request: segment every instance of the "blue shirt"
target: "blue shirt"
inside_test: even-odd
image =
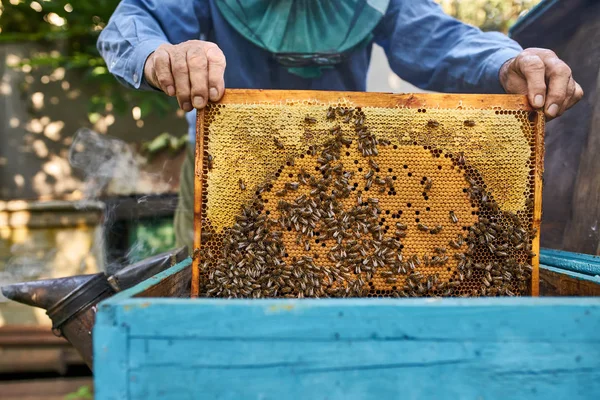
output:
[[[177,44],[188,40],[201,39],[217,43],[226,57],[225,86],[232,88],[292,89],[354,91],[364,91],[371,52],[371,45],[353,52],[343,63],[324,71],[320,77],[308,79],[291,74],[274,60],[267,51],[260,49],[242,36],[222,17],[213,0],[122,0],[99,37],[97,46],[112,74],[122,83],[137,89],[152,89],[143,78],[144,61],[160,45],[166,43]],[[431,0],[391,0],[386,13],[374,31],[374,42],[382,46],[386,53],[392,70],[402,78],[423,89],[446,92],[473,93],[503,93],[499,78],[500,66],[523,50],[518,44],[501,33],[483,32],[475,27],[467,25],[445,14],[438,4]],[[195,141],[195,110],[187,114],[190,140]]]

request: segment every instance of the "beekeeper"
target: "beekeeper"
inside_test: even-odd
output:
[[[159,90],[177,99],[180,107],[187,112],[190,143],[195,139],[195,110],[221,98],[226,87],[242,88],[364,91],[373,42],[383,47],[392,70],[402,78],[421,88],[440,92],[525,94],[534,108],[543,109],[548,118],[559,116],[583,97],[583,91],[573,78],[569,67],[550,50],[536,48],[524,49],[503,34],[483,31],[450,17],[432,0],[122,0],[98,39],[98,48],[113,75],[125,85],[142,90]],[[182,170],[180,197],[175,223],[178,244],[193,247],[193,146],[189,146],[188,154]]]

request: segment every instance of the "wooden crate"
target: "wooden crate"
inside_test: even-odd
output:
[[[210,104],[198,114],[195,181],[195,252],[199,252],[193,271],[192,296],[209,297],[362,297],[481,296],[538,294],[538,260],[543,164],[543,114],[532,109],[523,95],[490,95],[406,94],[270,90],[228,90],[219,104]],[[482,233],[494,226],[491,236]],[[378,144],[372,154],[370,141]],[[295,276],[282,278],[292,270]],[[255,257],[258,250],[267,255]],[[235,266],[235,276],[228,273]]]
[[[163,298],[157,296],[188,297],[192,260],[188,259],[166,271],[100,304],[94,334],[96,400],[211,399],[379,399],[396,398],[541,399],[600,399],[600,348],[597,343],[600,326],[600,298],[359,299],[245,300]]]

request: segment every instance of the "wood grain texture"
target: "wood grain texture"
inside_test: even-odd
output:
[[[535,255],[532,260],[532,266],[533,266],[531,282],[531,292],[532,296],[539,296],[539,278],[540,232],[542,216],[542,201],[545,147],[544,143],[545,121],[544,114],[538,112],[534,122],[537,126],[537,132],[541,133],[535,137],[536,172],[534,178],[534,206],[533,227],[536,233],[532,240],[532,248]]]
[[[315,91],[297,90],[266,90],[244,89],[227,89],[219,104],[253,103],[266,102],[271,102],[275,103],[284,102],[288,99],[299,100],[316,100],[326,102],[330,101],[334,102],[344,99],[352,103],[356,106],[380,107],[435,108],[439,107],[448,108],[469,108],[482,109],[499,108],[516,110],[533,111],[527,100],[526,96],[518,95],[489,95],[471,94],[415,93],[402,94],[362,92]]]
[[[540,267],[540,296],[600,296],[600,277],[596,277],[566,270],[541,264]]]
[[[600,256],[594,256],[586,254],[576,253],[550,249],[541,249],[540,254],[540,262],[546,265],[577,273],[594,276],[600,275]]]
[[[101,304],[94,334],[96,399],[275,399],[483,398],[488,399],[595,399],[600,397],[600,342],[596,334],[600,329],[600,298],[365,299],[243,300],[206,299],[130,298],[146,288],[139,284],[136,290],[119,294]],[[190,265],[189,259],[165,272],[161,279],[167,279]]]
[[[71,393],[76,392],[83,386],[88,386],[92,391],[93,387],[93,382],[91,377],[81,377],[77,378],[66,378],[44,379],[31,380],[9,381],[0,381],[0,391],[2,400],[65,400],[66,396]]]
[[[591,118],[591,125],[586,144],[582,152],[577,177],[574,188],[572,203],[578,206],[573,208],[572,218],[566,226],[564,240],[564,247],[571,251],[587,253],[600,255],[600,163],[598,158],[600,153],[600,109],[600,101],[596,101]],[[600,70],[598,76],[596,93],[600,93]]]
[[[590,210],[577,202],[579,198],[575,187],[578,174],[584,162],[582,156],[592,134],[597,136],[598,128],[592,129],[593,114],[598,115],[598,106],[600,98],[597,91],[600,68],[600,2],[589,0],[572,0],[568,1],[547,1],[543,3],[546,7],[544,12],[530,13],[523,18],[524,24],[513,32],[513,39],[517,40],[523,47],[538,47],[551,49],[571,67],[573,76],[584,90],[585,96],[580,102],[560,117],[547,123],[544,198],[544,213],[542,223],[541,246],[549,248],[554,248],[572,251],[581,251],[592,254],[596,253],[600,240],[592,243],[586,232],[577,228],[566,232],[567,225],[572,218],[580,218],[587,214],[591,220]],[[595,179],[591,174],[584,179]],[[592,200],[588,197],[583,196],[584,200]],[[567,246],[567,241],[574,247]],[[558,26],[555,21],[561,21]]]
[[[268,103],[281,103],[288,100],[303,101],[338,102],[342,100],[348,101],[356,107],[368,107],[442,108],[451,109],[455,108],[524,110],[530,112],[532,122],[541,134],[536,136],[535,147],[536,164],[537,173],[534,178],[535,189],[533,227],[538,232],[532,240],[532,249],[535,254],[532,261],[531,295],[539,296],[539,236],[542,212],[542,190],[544,155],[544,133],[545,121],[542,113],[534,111],[525,96],[519,95],[444,94],[402,94],[355,92],[286,90],[228,89],[218,104]],[[203,160],[205,152],[204,135],[204,110],[198,112],[196,131],[195,190],[194,218],[195,224],[194,232],[195,250],[200,248],[202,224],[201,209],[203,173]],[[199,297],[200,260],[196,257],[193,262],[191,297]]]
[[[195,254],[193,261],[191,287],[191,297],[197,297],[199,293],[200,273],[200,259],[196,255],[196,251],[200,249],[201,244],[202,222],[201,214],[202,202],[203,186],[202,182],[203,178],[204,140],[204,110],[197,111],[196,132],[196,144],[195,163],[194,186],[194,248],[192,254]]]

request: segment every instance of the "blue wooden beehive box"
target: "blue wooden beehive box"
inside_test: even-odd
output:
[[[188,296],[192,261],[188,259],[174,267],[100,304],[94,335],[96,400],[121,399],[386,399],[407,398],[430,399],[600,399],[600,298],[583,297],[577,298],[384,299],[294,300],[236,300],[175,298]],[[542,270],[557,271],[576,285],[596,282],[599,278],[554,267],[543,266]],[[550,260],[565,260],[555,254]],[[554,281],[550,273],[546,280]],[[565,290],[558,285],[553,290]]]

